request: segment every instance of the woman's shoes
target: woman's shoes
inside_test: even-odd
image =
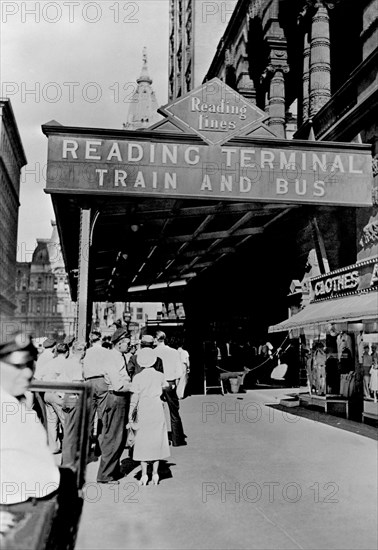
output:
[[[159,481],[159,476],[158,474],[154,474],[152,477],[152,484],[154,485],[158,485]]]
[[[140,478],[139,483],[139,485],[144,486],[146,486],[148,482],[148,475],[144,475]]]

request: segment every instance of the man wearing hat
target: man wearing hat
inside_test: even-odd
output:
[[[134,376],[143,370],[138,359],[142,350],[143,349],[147,348],[151,349],[154,348],[154,337],[147,334],[142,336],[140,343],[140,349],[133,355],[131,357],[128,362],[127,366],[127,370],[131,380],[135,377]],[[162,362],[160,358],[156,357],[157,362],[154,366],[155,370],[163,372],[163,367]]]
[[[167,402],[170,414],[172,443],[173,446],[177,446],[186,445],[185,437],[179,411],[179,401],[176,390],[179,379],[184,375],[184,367],[181,361],[179,353],[177,350],[165,344],[166,336],[164,332],[158,331],[156,335],[157,346],[155,350],[157,357],[161,358],[163,366],[164,374],[169,386],[162,391]]]
[[[46,338],[42,344],[43,348],[42,352],[39,356],[37,361],[36,370],[37,373],[43,370],[45,364],[52,359],[56,357],[56,347],[57,343],[55,339],[51,338]]]
[[[120,476],[120,459],[125,447],[126,435],[125,429],[127,422],[130,399],[130,395],[131,381],[126,369],[126,363],[124,355],[128,350],[130,342],[127,329],[123,328],[118,328],[112,335],[113,350],[104,350],[107,355],[103,367],[104,379],[108,386],[108,390],[105,403],[103,418],[103,432],[101,444],[101,459],[97,477],[98,483],[117,483]]]
[[[46,408],[48,439],[50,448],[54,455],[61,452],[61,439],[60,435],[64,429],[64,417],[62,409],[63,397],[60,392],[53,391],[49,391],[44,394],[44,400]],[[48,382],[59,381],[64,372],[67,360],[68,346],[63,343],[56,344],[56,357],[51,359],[45,363],[41,369],[36,369],[35,378],[39,380]]]
[[[63,398],[62,409],[64,416],[64,435],[62,443],[62,466],[71,468],[77,470],[79,458],[79,451],[80,420],[79,394],[66,392]],[[65,368],[59,380],[61,382],[74,383],[83,382],[82,366],[82,362],[85,352],[85,343],[74,340],[71,350],[70,355],[66,360]]]
[[[0,470],[0,500],[1,504],[11,505],[24,502],[31,498],[44,498],[53,493],[58,489],[60,478],[59,470],[48,447],[46,433],[35,412],[27,406],[25,396],[33,377],[37,350],[33,345],[30,337],[20,333],[0,344],[0,444],[1,459]]]
[[[101,333],[98,331],[92,331],[89,338],[91,345],[87,350],[83,362],[83,372],[84,380],[90,385],[92,392],[92,400],[90,417],[89,422],[90,436],[93,444],[100,434],[103,415],[108,389],[108,386],[104,378],[104,366],[109,360],[108,354],[109,350],[103,347],[101,341]],[[98,421],[96,435],[94,435],[95,429],[95,417],[97,412]]]

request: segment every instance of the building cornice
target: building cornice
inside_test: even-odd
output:
[[[235,7],[225,31],[218,44],[216,53],[212,61],[209,69],[203,81],[203,83],[218,75],[220,69],[225,62],[225,55],[230,43],[235,39],[236,33],[244,17],[248,16],[251,0],[239,0]]]

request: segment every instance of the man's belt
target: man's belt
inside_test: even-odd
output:
[[[93,376],[85,378],[85,382],[86,381],[94,379],[98,379],[103,378],[105,377],[102,375],[96,375],[98,376]]]

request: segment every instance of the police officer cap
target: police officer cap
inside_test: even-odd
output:
[[[125,328],[118,328],[113,334],[111,338],[112,343],[115,344],[121,340],[123,338],[128,337],[128,330]]]
[[[35,360],[38,355],[38,350],[33,344],[30,336],[22,333],[17,333],[8,338],[3,342],[0,343],[0,361],[2,361],[16,366],[25,364]]]
[[[43,347],[47,349],[50,348],[54,347],[56,344],[56,340],[55,340],[51,338],[47,338],[43,343]]]

